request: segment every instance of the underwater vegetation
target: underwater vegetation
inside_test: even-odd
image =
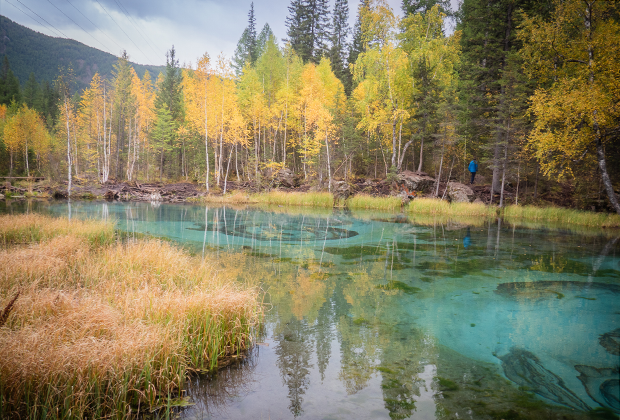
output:
[[[525,387],[531,390],[535,393],[550,400],[562,405],[584,411],[590,410],[590,407],[571,391],[567,388],[563,380],[552,372],[545,368],[537,357],[529,351],[517,348],[512,348],[509,353],[503,356],[499,356],[506,377],[521,387]]]

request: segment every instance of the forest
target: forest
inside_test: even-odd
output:
[[[403,0],[401,14],[391,8],[385,0],[364,0],[352,11],[347,0],[294,0],[288,7],[287,38],[278,41],[267,23],[259,32],[253,4],[233,57],[205,54],[189,65],[180,66],[173,47],[167,52],[164,72],[138,76],[126,53],[119,57],[110,76],[96,73],[86,88],[79,90],[73,70],[68,65],[55,80],[38,83],[32,74],[22,89],[5,56],[0,75],[0,175],[25,176],[42,175],[71,184],[73,179],[97,181],[189,181],[202,184],[209,193],[227,193],[227,181],[249,182],[258,190],[268,188],[274,175],[286,167],[316,189],[330,191],[334,181],[367,178],[391,180],[404,170],[423,172],[439,180],[469,182],[468,163],[475,158],[481,166],[475,183],[489,184],[493,204],[505,205],[504,189],[518,190],[519,203],[552,203],[577,208],[620,212],[620,4],[597,0],[464,0],[457,11],[452,11],[448,0]],[[348,26],[349,13],[357,13],[353,28]]]

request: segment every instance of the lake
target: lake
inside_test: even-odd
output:
[[[537,229],[492,220],[438,219],[392,214],[274,207],[261,209],[139,203],[64,202],[0,204],[0,213],[33,211],[79,218],[112,218],[128,236],[147,234],[175,241],[194,253],[213,260],[227,276],[262,287],[266,311],[264,328],[257,344],[244,360],[214,374],[191,378],[188,391],[196,405],[180,413],[186,419],[290,418],[311,419],[397,419],[586,418],[591,409],[604,418],[620,412],[620,239],[604,232],[572,232],[566,229]]]

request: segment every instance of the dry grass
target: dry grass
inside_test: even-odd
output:
[[[64,218],[51,218],[38,214],[29,214],[25,215],[16,216],[8,215],[0,215],[0,243],[5,247],[15,244],[25,244],[33,242],[38,242],[47,240],[53,237],[70,234],[75,237],[80,238],[84,238],[89,241],[91,245],[98,246],[108,244],[114,241],[114,224],[110,222],[100,221],[84,221],[75,219],[71,220]]]
[[[451,216],[477,216],[490,217],[496,215],[496,208],[488,206],[482,203],[450,203],[444,200],[425,198],[419,198],[412,200],[406,209],[408,213],[415,214],[440,215]]]
[[[200,202],[208,203],[231,204],[243,204],[256,203],[257,201],[251,197],[246,193],[239,191],[233,191],[229,193],[224,195],[220,195],[208,194],[200,198]]]
[[[585,226],[589,227],[620,228],[620,215],[611,213],[599,213],[555,207],[546,207],[542,208],[534,206],[523,206],[511,205],[504,208],[504,216],[508,221],[512,221],[522,219],[537,221],[552,222],[561,224]]]
[[[389,211],[398,210],[402,207],[402,200],[398,197],[375,197],[364,194],[358,194],[346,200],[346,204],[349,209],[373,209]]]
[[[91,239],[98,229],[106,231],[109,226],[85,221],[76,234],[53,237],[51,232],[64,232],[59,227],[49,231],[45,226],[62,226],[62,221],[43,217],[11,216],[20,231],[40,232],[44,240],[24,246],[15,245],[1,251],[0,286],[0,308],[4,308],[19,289],[21,294],[0,333],[0,417],[73,418],[127,417],[160,405],[183,388],[187,371],[194,369],[214,369],[221,358],[235,355],[249,346],[261,315],[256,289],[231,283],[220,276],[210,262],[193,257],[165,242],[154,240],[93,246]],[[1,226],[10,225],[7,218]]]
[[[328,192],[308,192],[304,193],[300,192],[293,192],[274,191],[267,193],[255,194],[250,197],[258,203],[274,205],[307,206],[332,208],[334,205],[334,199],[332,194]]]

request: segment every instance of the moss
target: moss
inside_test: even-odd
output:
[[[419,288],[410,286],[403,282],[399,281],[390,281],[384,285],[380,285],[376,286],[377,289],[386,290],[398,290],[402,291],[407,294],[413,294],[417,293],[421,291]]]
[[[459,387],[455,382],[443,377],[436,377],[437,380],[441,391],[455,391],[459,389]]]
[[[620,417],[613,412],[613,411],[608,408],[600,407],[598,407],[588,412],[589,417],[597,419],[614,420],[616,420],[620,418]]]
[[[353,323],[356,325],[364,325],[368,324],[368,321],[362,317],[358,317],[358,318],[353,319]]]
[[[379,366],[375,369],[383,373],[392,374],[396,374],[396,372],[391,369],[381,366]]]

